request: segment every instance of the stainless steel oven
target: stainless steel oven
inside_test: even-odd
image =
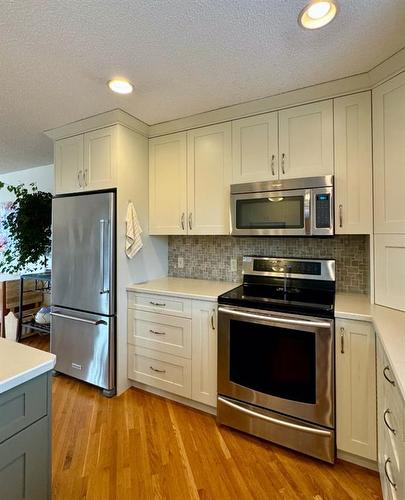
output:
[[[244,270],[252,273],[244,276],[244,284],[219,298],[218,329],[218,421],[225,424],[330,462],[335,460],[334,365],[334,325],[333,314],[334,292],[334,261],[322,261],[290,259],[277,260],[258,257],[244,257]],[[300,274],[306,278],[289,278]],[[253,273],[252,268],[263,270]],[[318,272],[318,281],[314,279]],[[278,272],[280,277],[274,277]]]
[[[317,177],[231,185],[230,201],[231,227],[231,235],[320,236],[329,236],[334,234],[333,189],[333,176]]]

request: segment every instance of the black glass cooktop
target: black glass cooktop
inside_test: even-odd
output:
[[[326,284],[319,282],[300,280],[288,280],[286,285],[283,279],[273,279],[268,284],[246,283],[235,288],[221,295],[218,299],[218,304],[225,304],[248,308],[253,308],[277,311],[296,314],[300,314],[325,317],[334,317],[334,302],[335,292],[334,285]]]

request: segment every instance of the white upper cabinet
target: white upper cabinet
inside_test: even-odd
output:
[[[188,132],[188,159],[187,163],[188,205],[188,215],[187,219],[188,229],[188,234],[229,234],[229,194],[231,178],[231,123],[226,123],[193,130]]]
[[[232,152],[233,174],[232,183],[238,183],[251,182],[278,179],[278,113],[275,112],[232,121]]]
[[[371,92],[365,92],[334,99],[335,166],[335,230],[337,234],[372,234],[372,159],[371,128]]]
[[[405,233],[405,196],[404,192],[405,180],[405,73],[404,72],[373,90],[374,175],[375,197],[375,233]]]
[[[375,461],[376,457],[377,437],[376,420],[375,333],[371,323],[359,321],[336,319],[336,415],[337,449]]]
[[[207,302],[194,300],[192,304],[192,399],[211,406],[216,406],[217,392],[217,322],[216,318],[217,310],[217,304],[212,302]]]
[[[110,188],[116,186],[117,154],[117,126],[112,126],[92,131],[84,134],[84,156],[83,175],[84,189],[89,189],[93,190]]]
[[[59,140],[55,142],[54,151],[55,175],[55,190],[56,194],[72,192],[78,191],[82,189],[84,184],[83,177],[83,135],[79,135]]]
[[[55,188],[56,194],[74,192],[82,190],[94,190],[111,188],[116,186],[117,156],[117,126],[113,126],[55,141],[55,172],[56,184]]]
[[[405,234],[375,234],[375,303],[381,305],[405,311]]]
[[[187,136],[185,132],[151,139],[149,141],[149,226],[150,234],[187,234]]]
[[[279,163],[280,179],[296,178],[329,175],[333,175],[333,110],[332,101],[330,100],[296,107],[279,111]]]

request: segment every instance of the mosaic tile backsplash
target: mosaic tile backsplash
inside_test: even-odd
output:
[[[364,235],[344,235],[331,238],[294,238],[211,236],[169,236],[169,276],[230,281],[241,281],[242,255],[257,255],[283,257],[327,258],[336,259],[336,278],[338,291],[367,293],[369,286],[369,237]],[[237,271],[231,271],[230,258],[237,258]],[[183,257],[184,265],[183,269],[178,269],[178,257]]]

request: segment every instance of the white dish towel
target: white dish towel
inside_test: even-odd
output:
[[[141,237],[142,229],[139,222],[135,208],[132,202],[129,202],[127,207],[126,224],[126,232],[125,251],[128,258],[132,259],[141,248],[142,248],[143,244]]]

